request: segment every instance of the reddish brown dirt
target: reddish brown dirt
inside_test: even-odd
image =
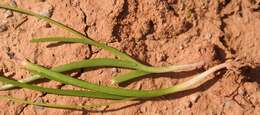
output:
[[[260,115],[260,51],[260,0],[254,0],[158,0],[47,0],[43,2],[40,0],[15,0],[18,7],[27,8],[39,12],[46,12],[46,9],[53,7],[53,13],[52,18],[74,28],[92,38],[122,50],[144,63],[156,66],[168,65],[177,63],[182,64],[197,62],[203,60],[207,63],[205,69],[230,59],[235,59],[242,63],[254,65],[253,68],[241,65],[239,69],[223,71],[222,73],[200,87],[190,91],[171,95],[148,101],[136,104],[128,102],[98,109],[98,111],[80,111],[43,108],[27,105],[19,104],[8,101],[0,101],[1,115],[43,115],[47,114],[60,115],[102,114],[135,115],[139,114],[154,115],[248,115]],[[20,68],[13,57],[25,58],[47,67],[50,67],[70,62],[76,60],[93,58],[98,57],[115,57],[105,51],[94,47],[77,44],[66,44],[55,46],[51,46],[47,43],[30,43],[29,40],[34,37],[44,37],[52,35],[59,36],[72,36],[64,31],[35,18],[16,13],[7,17],[8,13],[4,10],[0,10],[0,26],[5,25],[4,31],[0,32],[0,73],[16,79],[20,79],[25,77],[31,73]],[[49,94],[45,94],[25,89],[19,89],[10,91],[0,92],[1,95],[8,94],[12,96],[27,99],[54,103],[73,104],[88,104],[93,103],[106,102],[106,100],[59,96]],[[184,73],[173,73],[158,75],[155,77],[150,76],[131,83],[126,87],[133,88],[151,89],[171,86],[183,80],[183,76],[186,77],[199,72],[199,71]],[[77,75],[82,79],[97,83],[109,84],[113,75],[118,74],[112,69],[100,69],[93,71],[78,72]],[[75,88],[70,86],[64,86],[55,82],[45,82],[40,85],[51,87],[60,87],[70,89]],[[2,0],[6,3],[11,3],[11,0]],[[121,74],[126,70],[120,70]]]

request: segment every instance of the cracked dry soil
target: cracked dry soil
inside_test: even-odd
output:
[[[100,114],[137,115],[141,114],[150,115],[260,115],[260,51],[260,0],[27,0],[1,0],[1,3],[8,3],[39,12],[78,30],[93,39],[102,42],[126,52],[140,61],[151,65],[158,66],[173,64],[184,64],[196,62],[203,60],[207,63],[203,70],[207,69],[212,66],[230,59],[235,59],[250,66],[241,65],[239,69],[223,71],[198,88],[185,92],[161,97],[156,99],[138,103],[127,102],[101,108],[95,111],[82,111],[55,109],[19,104],[8,101],[0,101],[0,115],[43,115],[47,114],[54,115],[91,115]],[[101,49],[80,44],[68,44],[30,43],[29,40],[34,37],[45,37],[50,35],[73,36],[60,29],[47,23],[32,17],[0,9],[0,73],[5,75],[14,79],[21,79],[31,74],[20,68],[15,62],[14,57],[20,57],[29,59],[35,63],[48,67],[56,66],[62,64],[71,62],[76,60],[100,57],[105,57],[116,58],[109,53]],[[60,96],[42,93],[25,89],[17,89],[8,91],[0,92],[1,95],[7,95],[36,101],[65,104],[87,104],[103,102],[107,102],[107,100]],[[184,80],[189,76],[202,71],[200,70],[183,73],[171,73],[149,76],[124,85],[129,88],[141,89],[152,89],[172,86]],[[70,74],[73,76],[96,83],[103,84],[109,84],[113,75],[126,72],[126,70],[120,69],[110,69],[104,68],[91,71],[88,69],[83,69]],[[68,86],[52,81],[40,83],[41,86],[68,89],[77,89],[76,87]]]

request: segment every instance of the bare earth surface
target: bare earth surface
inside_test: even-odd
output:
[[[260,115],[260,45],[260,0],[1,0],[1,3],[10,3],[19,7],[26,8],[47,15],[51,16],[51,18],[61,22],[85,34],[91,38],[122,50],[144,63],[156,66],[163,66],[173,64],[185,64],[198,62],[202,60],[206,61],[206,66],[200,70],[183,73],[172,73],[148,76],[124,85],[129,88],[140,89],[152,89],[172,86],[184,80],[189,76],[230,59],[235,59],[244,64],[233,70],[225,70],[211,79],[200,87],[189,91],[170,95],[139,103],[128,102],[100,108],[96,111],[82,111],[54,109],[14,103],[9,101],[0,101],[0,115],[75,115],[100,114],[137,115],[141,114],[148,115]],[[26,58],[35,63],[40,64],[46,67],[51,67],[71,62],[76,60],[100,57],[107,57],[116,58],[109,53],[103,50],[90,46],[79,44],[69,44],[55,45],[47,43],[30,43],[29,40],[34,37],[61,36],[73,36],[57,28],[36,18],[0,9],[0,73],[15,79],[21,79],[31,74],[28,71],[21,69],[15,60],[14,57]],[[26,89],[15,89],[17,90],[5,91],[0,92],[1,95],[9,95],[20,98],[33,100],[39,102],[46,102],[64,104],[87,104],[104,102],[108,102],[108,100],[73,97],[59,96],[37,92]],[[73,73],[73,76],[96,83],[105,84],[110,84],[112,76],[126,72],[125,70],[105,69],[98,69],[93,71],[83,70]],[[51,81],[39,84],[42,86],[66,89],[76,89],[76,88]]]

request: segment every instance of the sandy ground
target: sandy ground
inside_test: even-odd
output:
[[[144,63],[156,66],[161,66],[173,64],[182,64],[193,63],[203,60],[207,63],[203,69],[184,73],[171,73],[148,76],[124,85],[129,88],[141,89],[152,89],[172,86],[182,81],[187,77],[219,63],[224,62],[230,59],[235,59],[244,64],[239,69],[223,71],[207,82],[200,87],[189,91],[161,97],[156,99],[138,103],[128,102],[101,108],[96,111],[80,111],[55,109],[19,104],[7,101],[0,101],[1,115],[89,115],[101,114],[136,115],[142,114],[147,115],[260,115],[260,51],[260,0],[1,0],[1,2],[9,3],[47,15],[54,19],[74,28],[95,40],[102,42],[126,52],[140,61]],[[116,58],[109,53],[101,49],[80,44],[66,44],[55,46],[45,43],[30,43],[29,40],[34,37],[44,37],[52,35],[59,36],[72,36],[64,31],[35,18],[28,16],[0,9],[0,73],[15,79],[21,79],[31,74],[28,71],[21,69],[17,64],[13,57],[27,58],[33,62],[47,67],[51,67],[81,59],[86,59],[100,57],[107,57]],[[25,89],[15,89],[17,90],[5,91],[0,92],[1,95],[9,95],[21,98],[44,102],[70,104],[86,104],[104,102],[108,100],[60,96],[42,93]],[[113,75],[126,72],[126,70],[120,69],[98,69],[93,71],[83,70],[73,73],[78,78],[101,84],[109,84]],[[67,89],[76,89],[76,88],[51,81],[39,84],[42,86]],[[244,66],[249,64],[252,66]]]

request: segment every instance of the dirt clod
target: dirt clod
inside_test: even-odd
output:
[[[13,12],[9,10],[7,10],[6,12],[5,10],[4,17],[7,18],[12,17],[13,16]]]
[[[256,92],[257,92],[257,91],[259,88],[259,83],[258,85],[255,81],[254,83],[245,83],[244,85],[245,89],[248,94],[252,94]]]
[[[233,105],[235,102],[232,100],[227,100],[224,104],[224,108],[226,109],[230,109]]]
[[[54,11],[54,7],[52,5],[48,4],[47,5],[46,4],[40,12],[40,14],[47,17],[51,17],[52,16]]]
[[[246,92],[244,88],[239,88],[238,90],[238,94],[242,96],[243,96],[247,93]]]

